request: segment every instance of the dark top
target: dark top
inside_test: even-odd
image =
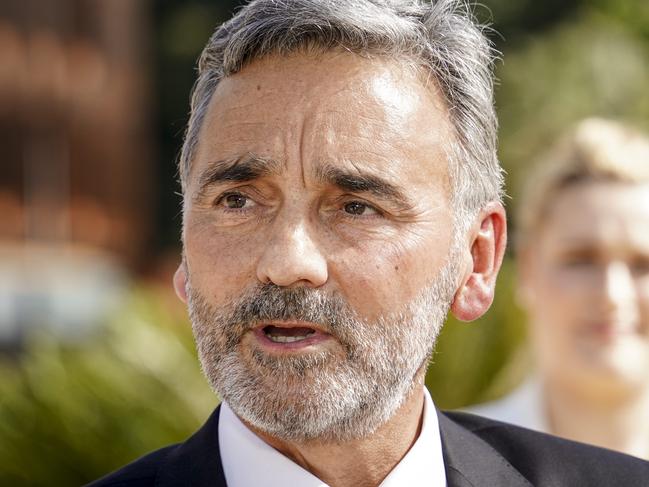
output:
[[[578,443],[465,413],[439,413],[439,422],[448,487],[531,487],[595,487],[604,486],[627,487],[649,487],[649,463],[623,454]],[[92,483],[87,487],[160,487],[183,486],[226,487],[218,446],[218,426],[219,408],[217,408],[203,426],[185,442],[160,449],[143,457],[115,472]]]

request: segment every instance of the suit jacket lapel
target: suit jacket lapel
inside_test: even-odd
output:
[[[204,425],[192,436],[188,440],[171,450],[160,469],[156,483],[156,487],[175,487],[179,486],[194,487],[227,487],[223,471],[218,444],[218,425],[220,406],[212,414]]]
[[[493,486],[506,487],[532,487],[513,466],[485,441],[451,420],[442,413],[438,413],[445,467],[448,487],[489,487]],[[220,408],[217,408],[203,426],[185,442],[172,449],[161,466],[156,485],[160,487],[226,487],[218,444],[218,424]]]
[[[506,487],[531,487],[532,484],[523,477],[508,461],[486,442],[465,428],[454,422],[443,414],[438,412],[444,460],[448,487],[477,487],[482,486],[489,487],[493,486]]]

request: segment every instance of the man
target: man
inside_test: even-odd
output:
[[[214,33],[202,55],[180,167],[184,196],[183,261],[174,278],[176,292],[188,305],[204,373],[223,402],[201,430],[184,443],[155,452],[95,484],[129,486],[211,485],[246,486],[400,486],[647,485],[649,467],[643,462],[466,415],[439,415],[423,385],[425,370],[448,308],[460,319],[473,320],[488,310],[506,242],[505,212],[500,202],[502,176],[497,160],[489,44],[459,2],[451,0],[433,2],[369,0],[259,0],[251,3]]]

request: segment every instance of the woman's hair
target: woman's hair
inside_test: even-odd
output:
[[[594,182],[606,182],[636,184],[649,183],[649,137],[642,133],[621,123],[604,119],[590,118],[580,122],[564,137],[559,140],[538,162],[528,176],[523,186],[518,207],[516,240],[517,246],[523,245],[541,229],[553,202],[564,189],[580,184]]]

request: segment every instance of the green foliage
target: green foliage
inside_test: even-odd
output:
[[[35,337],[18,363],[5,363],[0,368],[0,485],[26,486],[79,485],[99,477],[147,452],[184,439],[203,422],[217,401],[201,375],[183,309],[166,306],[161,295],[136,291],[130,304],[113,319],[103,334],[81,348],[66,348],[50,337]]]
[[[592,0],[595,9],[603,15],[616,20],[628,30],[633,31],[649,40],[649,3],[644,0]]]

